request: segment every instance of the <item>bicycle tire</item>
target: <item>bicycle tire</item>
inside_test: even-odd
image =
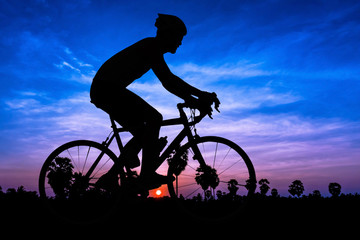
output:
[[[248,201],[254,193],[256,188],[256,177],[255,170],[251,161],[247,154],[240,146],[229,140],[221,137],[213,136],[197,138],[193,143],[189,142],[183,145],[176,153],[174,158],[177,162],[187,151],[187,161],[186,165],[181,173],[169,163],[168,176],[175,176],[176,180],[172,183],[168,183],[168,190],[171,197],[180,200],[179,203],[189,212],[197,217],[209,219],[220,219],[233,215],[245,206]],[[207,165],[216,170],[216,174],[218,178],[218,185],[213,189],[210,187],[206,190],[197,182],[196,177],[201,176],[201,172],[197,171],[201,165],[192,159],[194,154],[192,150],[193,144],[197,145]],[[229,183],[233,179],[237,181],[232,183],[232,186],[242,190],[239,195],[232,193],[224,194],[224,190],[229,190],[230,185]],[[212,195],[206,198],[205,194],[208,189]],[[219,208],[217,213],[214,215],[214,208]],[[203,200],[199,200],[199,194]],[[215,194],[215,189],[219,195]],[[237,170],[232,172],[229,170]]]
[[[82,223],[92,222],[104,217],[114,210],[117,200],[107,192],[101,189],[95,189],[94,186],[95,181],[110,168],[117,159],[116,155],[109,149],[102,145],[96,142],[87,140],[77,140],[63,144],[52,152],[45,161],[41,169],[39,177],[39,190],[40,198],[45,202],[47,207],[57,216],[71,222]],[[87,182],[81,182],[84,177],[84,172],[89,170],[93,164],[93,159],[103,153],[100,160],[93,170],[92,174]],[[59,181],[58,185],[52,180],[51,185],[49,173],[53,172],[52,177],[57,174]],[[87,186],[80,188],[73,187],[77,181]],[[56,186],[62,184],[62,191]],[[82,162],[84,156],[86,156],[85,161]],[[89,213],[84,209],[88,207]],[[85,212],[80,212],[82,208]]]

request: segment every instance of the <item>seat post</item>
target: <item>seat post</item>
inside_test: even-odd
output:
[[[115,137],[121,154],[121,151],[122,153],[124,147],[123,146],[119,133],[117,126],[113,118],[110,115],[111,126],[114,132]]]
[[[116,124],[114,120],[111,116],[109,116],[110,118],[111,124],[111,128],[115,131],[117,128]]]

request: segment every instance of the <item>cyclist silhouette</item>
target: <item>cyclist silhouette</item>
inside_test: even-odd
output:
[[[211,103],[215,102],[220,103],[216,96],[216,94],[202,91],[190,85],[172,73],[165,62],[163,55],[168,52],[175,54],[177,49],[182,43],[183,38],[187,32],[186,27],[182,20],[175,16],[163,14],[158,14],[155,24],[157,28],[156,36],[143,39],[119,52],[106,61],[100,68],[93,79],[90,92],[91,102],[97,107],[105,111],[114,119],[134,136],[125,146],[121,156],[131,167],[135,167],[139,166],[137,155],[143,149],[140,179],[141,184],[145,185],[148,190],[174,180],[167,177],[156,173],[153,163],[159,156],[161,150],[159,144],[159,133],[163,117],[159,112],[136,94],[127,89],[129,85],[151,69],[161,82],[165,89],[184,100],[193,107],[210,114],[212,113]],[[104,188],[114,188],[118,187],[118,172],[115,165],[109,171],[98,180],[97,184]]]

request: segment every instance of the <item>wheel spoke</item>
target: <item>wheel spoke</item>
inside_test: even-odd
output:
[[[79,155],[80,150],[80,146],[77,146],[77,151],[78,155],[77,153],[78,159],[77,157],[78,161],[78,166],[80,166],[80,155],[79,157],[80,153]],[[80,172],[80,169],[77,170]],[[82,173],[82,172],[81,171],[81,173]]]
[[[198,183],[195,182],[193,183],[192,183],[184,185],[179,186],[178,188],[183,188],[195,185]]]
[[[95,173],[93,173],[91,178],[92,178],[97,175],[98,172],[103,169],[106,164],[111,160],[110,156],[102,165],[103,166],[99,167]]]
[[[201,186],[199,187],[195,190],[186,196],[185,198],[187,198],[196,192],[200,189],[201,189]]]
[[[89,146],[85,160],[83,166],[82,172],[84,172],[84,169],[86,165],[89,154],[91,147],[92,146]]]
[[[195,171],[196,171],[196,169],[190,165],[188,164],[185,166],[189,167]]]
[[[217,165],[218,170],[220,168],[223,162],[227,157],[232,148],[230,146],[229,149],[224,157],[221,161],[219,165],[218,167]]]
[[[218,144],[217,142],[216,145],[214,156],[213,163],[213,168],[215,168],[215,163],[217,154]]]
[[[220,173],[218,174],[219,176],[225,172],[226,171],[233,167],[235,164],[240,163],[240,161],[237,161],[231,165],[224,170]]]
[[[70,158],[74,164],[77,170],[78,171],[79,171],[79,167],[78,169],[77,165],[74,160],[69,150],[68,149],[66,150],[68,154],[70,157]]]

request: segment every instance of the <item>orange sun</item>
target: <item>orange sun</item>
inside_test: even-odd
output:
[[[158,191],[157,189],[155,193],[158,197],[159,196],[163,193],[162,192],[159,188]]]

